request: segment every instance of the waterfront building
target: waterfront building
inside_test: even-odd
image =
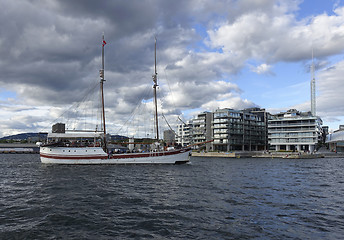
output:
[[[329,133],[329,127],[327,126],[322,126],[324,136],[327,136]]]
[[[258,116],[260,120],[264,122],[263,126],[259,132],[261,135],[260,141],[264,141],[264,143],[265,145],[263,150],[267,150],[269,149],[268,138],[268,120],[272,118],[271,114],[264,109],[258,108],[250,108],[245,110],[248,111]],[[264,132],[263,130],[264,128]]]
[[[183,146],[187,146],[191,144],[192,142],[192,131],[193,125],[192,120],[188,121],[186,123],[180,124],[177,127],[177,143]]]
[[[326,143],[329,144],[329,150],[335,152],[344,152],[344,125],[340,125],[338,130],[337,130],[332,133],[327,135],[326,138]]]
[[[226,109],[218,109],[213,113],[212,130],[213,136],[212,149],[216,151],[250,151],[267,150],[267,128],[266,124],[267,114],[264,109],[254,108],[242,110],[237,110],[225,108]]]
[[[175,141],[175,132],[172,130],[166,130],[163,132],[163,136],[164,142],[168,145],[174,145]]]
[[[53,125],[52,128],[52,133],[65,133],[65,124],[63,123],[57,123]]]
[[[322,127],[322,121],[319,117],[315,116],[310,112],[300,112],[294,109],[291,109],[286,112],[282,112],[274,115],[272,115],[272,119],[268,120],[268,133],[269,143],[272,150],[281,151],[279,150],[294,151],[308,151],[312,152],[316,150],[316,148],[323,138]]]
[[[203,145],[200,144],[211,140],[212,140],[212,127],[211,129],[212,115],[214,115],[210,112],[205,112],[198,114],[197,117],[192,120],[193,124],[193,128],[192,132],[193,138],[193,143],[195,144],[196,148],[198,148]],[[205,144],[205,150],[207,151],[211,150],[211,144],[210,142]]]

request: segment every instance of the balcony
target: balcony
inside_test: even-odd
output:
[[[222,139],[224,140],[214,140],[214,144],[227,144],[228,142],[228,140],[226,139]]]
[[[316,144],[318,141],[313,138],[309,138],[311,139],[291,139],[293,140],[289,139],[269,139],[269,143],[272,144],[278,144],[282,143],[283,145],[283,143],[288,144]]]
[[[211,127],[214,129],[224,128],[228,128],[228,124],[215,124]]]
[[[228,137],[228,135],[226,134],[214,134],[214,139],[227,139]]]
[[[212,124],[221,123],[228,123],[228,119],[216,119],[213,121],[211,121]]]
[[[223,133],[227,133],[230,131],[223,129],[215,129],[213,133],[216,134]]]
[[[273,128],[273,127],[277,128],[286,127],[303,127],[308,126],[312,127],[317,125],[316,122],[310,122],[294,123],[273,123],[269,122],[268,125],[269,128]]]
[[[273,129],[269,128],[268,131],[269,133],[273,133],[290,132],[296,132],[294,133],[301,132],[316,132],[316,129],[314,128],[291,128]]]
[[[299,133],[301,134],[280,134],[276,135],[268,134],[269,138],[274,139],[279,139],[296,138],[309,138],[318,137],[318,135],[314,133],[313,134],[311,133],[305,134]]]

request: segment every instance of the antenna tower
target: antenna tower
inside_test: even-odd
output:
[[[312,50],[312,63],[311,70],[312,74],[311,85],[311,112],[313,116],[316,116],[316,98],[315,81],[314,73],[315,69],[314,65],[313,48]]]

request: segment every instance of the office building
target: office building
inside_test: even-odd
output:
[[[183,146],[187,146],[191,144],[192,142],[192,131],[193,126],[192,121],[188,121],[185,123],[179,124],[177,127],[177,143]]]
[[[211,129],[212,115],[214,115],[210,112],[205,112],[198,114],[196,118],[192,120],[193,124],[193,128],[192,132],[193,138],[193,142],[197,148],[201,147],[205,145],[205,150],[207,151],[211,150],[211,143],[209,142],[208,141],[212,140],[212,127]],[[200,143],[204,143],[204,145]],[[204,142],[208,142],[209,143],[206,143]]]
[[[227,109],[218,109],[213,113],[212,130],[213,136],[212,149],[216,151],[252,151],[267,150],[267,135],[266,124],[267,114],[264,109],[253,108],[242,110],[235,110],[225,108]]]
[[[293,151],[307,151],[312,152],[317,149],[318,143],[322,142],[323,137],[322,128],[322,121],[318,116],[313,116],[311,112],[300,112],[294,109],[291,109],[286,112],[278,113],[279,114],[272,115],[272,119],[268,120],[268,132],[269,142],[271,150],[282,151],[280,150]]]

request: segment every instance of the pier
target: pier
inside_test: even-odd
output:
[[[30,143],[26,144],[18,143],[1,143],[0,146],[0,153],[5,154],[20,154],[35,153],[39,153],[39,148],[36,144]]]

